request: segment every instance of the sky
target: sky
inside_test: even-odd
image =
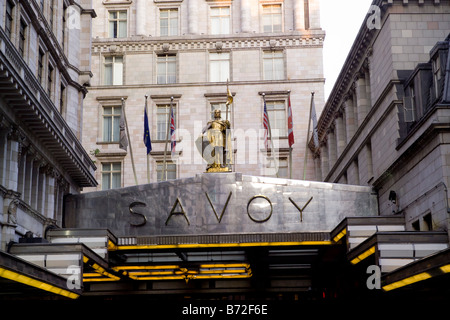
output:
[[[327,99],[331,91],[360,28],[373,0],[320,0],[321,4],[321,23],[322,27],[326,32],[326,37],[324,43],[324,72],[326,80],[325,85],[325,100]]]

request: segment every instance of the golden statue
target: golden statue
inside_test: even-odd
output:
[[[206,127],[202,131],[202,135],[197,140],[197,147],[208,164],[206,172],[231,172],[232,157],[231,142],[230,122],[227,120],[221,120],[221,110],[214,110],[214,119],[208,122]]]

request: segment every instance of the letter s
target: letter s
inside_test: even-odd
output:
[[[141,217],[142,218],[142,222],[140,223],[130,223],[131,226],[139,227],[144,225],[147,223],[147,219],[145,215],[141,213],[137,212],[136,212],[133,210],[135,206],[141,206],[146,207],[146,204],[142,202],[134,202],[129,205],[129,210],[132,215],[136,215]]]

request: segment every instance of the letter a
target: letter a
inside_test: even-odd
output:
[[[179,199],[177,198],[174,204],[166,221],[165,224],[167,226],[169,221],[172,216],[176,214],[180,214],[183,215],[186,220],[189,226],[190,224],[190,223],[187,217],[183,207]],[[180,208],[180,211],[176,211],[177,205],[179,204]]]
[[[368,13],[371,13],[366,22],[366,25],[369,30],[376,29],[381,29],[381,8],[376,5],[372,5],[370,8]]]
[[[375,265],[370,265],[367,269],[366,274],[371,274],[367,279],[366,283],[367,287],[369,290],[376,289],[380,289],[381,287],[380,279],[381,277],[381,271],[379,266]]]

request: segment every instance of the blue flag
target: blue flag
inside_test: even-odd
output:
[[[147,155],[149,154],[152,149],[150,134],[149,129],[147,111],[147,99],[145,103],[144,120],[144,132],[143,139],[144,143],[147,148]]]

